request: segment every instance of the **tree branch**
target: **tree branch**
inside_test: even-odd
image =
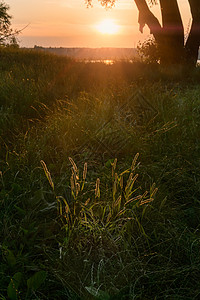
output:
[[[150,10],[147,4],[146,0],[134,0],[138,9],[139,13],[139,17],[138,21],[140,26],[140,31],[143,32],[143,27],[144,29],[145,24],[149,27],[150,31],[154,36],[157,41],[159,41],[161,37],[162,29],[162,28],[158,20]]]

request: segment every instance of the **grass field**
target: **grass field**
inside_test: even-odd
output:
[[[192,73],[182,70],[162,69],[155,65],[150,65],[139,62],[131,63],[122,61],[109,65],[79,62],[70,59],[27,50],[4,49],[0,50],[0,259],[0,299],[98,299],[102,300],[141,299],[199,299],[200,295],[200,224],[200,142],[200,102],[199,67]]]

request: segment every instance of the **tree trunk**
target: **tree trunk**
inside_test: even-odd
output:
[[[199,0],[188,0],[190,5],[190,8],[193,20],[192,23],[190,32],[185,46],[186,52],[186,63],[192,66],[195,66],[198,58],[198,55],[200,43],[200,11]]]
[[[164,63],[169,64],[178,64],[183,63],[184,57],[184,30],[182,21],[179,9],[177,2],[177,0],[160,0],[160,4],[162,17],[162,21],[163,25],[162,32],[163,38],[162,45],[160,45],[161,49],[162,59]]]

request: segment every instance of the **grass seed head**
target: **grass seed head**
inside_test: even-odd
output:
[[[96,181],[95,193],[95,197],[98,198],[100,197],[100,180],[98,177]]]
[[[70,156],[69,159],[69,160],[72,165],[73,168],[76,174],[78,171],[78,169],[74,161]]]
[[[52,189],[54,190],[54,184],[52,180],[50,172],[49,172],[45,163],[42,159],[40,162],[44,170],[46,176]]]
[[[72,174],[70,179],[71,187],[71,191],[74,192],[75,187],[74,178],[73,174]]]
[[[112,177],[114,177],[116,166],[117,162],[117,158],[116,157],[112,165]]]
[[[77,197],[80,190],[80,184],[78,183],[76,183],[76,195]]]
[[[131,172],[133,172],[135,168],[136,163],[139,156],[139,153],[137,153],[134,158],[131,166]]]
[[[83,176],[83,180],[85,181],[87,173],[87,161],[84,165]]]

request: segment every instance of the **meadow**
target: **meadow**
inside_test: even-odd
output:
[[[72,59],[29,50],[0,48],[0,258],[0,299],[97,299],[101,300],[142,299],[199,299],[200,295],[200,226],[200,142],[200,84],[200,67],[193,71],[161,68],[157,65],[140,62],[117,61],[112,65],[79,62]]]

